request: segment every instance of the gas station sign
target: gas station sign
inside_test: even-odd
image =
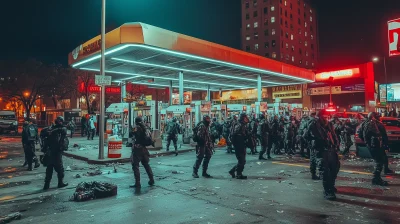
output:
[[[316,75],[316,81],[326,81],[330,79],[330,77],[333,77],[334,80],[340,79],[353,78],[360,77],[361,73],[359,68],[351,68],[353,69],[349,69],[334,71],[318,73]]]
[[[396,56],[400,55],[400,44],[399,40],[400,30],[400,18],[397,19],[388,21],[388,36],[389,52],[389,56]]]

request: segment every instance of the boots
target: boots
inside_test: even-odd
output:
[[[387,181],[385,181],[379,177],[374,177],[372,180],[372,185],[387,186],[389,185]]]
[[[259,160],[268,160],[264,157],[262,156],[264,155],[259,155]]]
[[[203,170],[202,175],[203,177],[208,178],[212,178],[212,176],[207,173],[207,170]]]
[[[139,182],[135,182],[135,184],[128,186],[131,188],[141,188],[141,183]],[[154,184],[154,179],[153,182]],[[150,185],[150,180],[149,183]]]
[[[386,175],[389,174],[393,174],[394,173],[393,170],[392,170],[388,168],[384,170],[384,174]]]
[[[314,173],[312,173],[312,180],[320,180],[320,177],[318,176]]]
[[[336,198],[336,197],[335,193],[331,190],[324,190],[324,198],[328,200],[335,200]]]
[[[232,177],[233,178],[237,177],[236,176],[234,168],[233,170],[232,168],[229,172],[229,173]]]
[[[193,171],[192,176],[195,178],[199,178],[199,176],[197,172]]]
[[[58,188],[62,188],[68,186],[68,183],[64,183],[62,178],[58,179]]]
[[[238,174],[236,177],[236,179],[247,179],[247,176],[241,175],[243,174]]]
[[[44,190],[48,190],[50,186],[50,182],[49,181],[45,181],[45,183],[43,189]]]
[[[153,186],[155,183],[154,179],[152,178],[151,177],[148,183],[150,186]]]
[[[35,163],[34,168],[36,168],[40,167],[40,165],[39,161],[37,157],[35,157],[34,160]]]

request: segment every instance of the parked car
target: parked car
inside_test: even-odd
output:
[[[3,111],[0,111],[0,134],[6,132],[14,132],[15,135],[19,134],[18,133],[18,123],[16,115],[14,111],[5,110],[1,110]]]
[[[398,147],[393,147],[400,144],[400,122],[397,118],[389,117],[381,117],[380,120],[382,122],[386,129],[388,137],[389,142],[388,142],[390,150],[391,151],[399,150],[398,149]],[[366,148],[366,144],[359,138],[358,134],[358,129],[360,128],[360,124],[356,129],[356,133],[354,138],[355,142],[356,149],[357,155],[362,154],[366,154],[363,152]]]

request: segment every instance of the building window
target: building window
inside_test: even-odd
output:
[[[302,44],[302,40],[300,38],[299,40],[299,44]]]
[[[283,25],[283,19],[281,17],[280,22],[280,24]]]
[[[252,38],[248,35],[246,35],[246,40],[250,40]]]
[[[290,5],[290,9],[294,8],[293,7],[291,2]]]
[[[289,22],[285,21],[285,27],[288,28],[288,23]]]
[[[267,26],[268,24],[268,19],[265,19],[264,21],[264,25]]]
[[[285,11],[285,17],[287,17],[288,16],[287,11],[286,9]]]
[[[281,28],[281,35],[283,38],[283,30]]]
[[[301,21],[299,17],[298,20],[298,24],[301,25]]]
[[[307,26],[307,22],[306,21],[304,25],[305,25],[306,28]]]
[[[314,45],[312,43],[311,45],[311,49],[314,49]]]
[[[254,22],[254,28],[257,28],[258,26],[258,22]]]
[[[280,3],[282,3],[282,0],[280,0]]]
[[[289,49],[289,45],[290,44],[286,43],[286,49]]]
[[[300,47],[299,52],[299,54],[302,55],[302,49]]]
[[[254,35],[254,39],[258,39],[258,32],[255,32]]]
[[[305,65],[308,66],[308,61],[307,62],[306,60]]]
[[[284,3],[285,6],[287,6],[287,1],[285,0]]]
[[[248,53],[251,49],[250,48],[250,46],[246,46],[246,50]]]
[[[304,19],[308,18],[307,17],[305,11],[304,14]]]
[[[271,31],[271,35],[275,35],[276,32],[275,29],[272,29]]]
[[[302,33],[301,29],[298,29],[298,34],[301,35]]]
[[[290,26],[291,31],[293,31],[294,30],[293,25],[292,23]]]
[[[247,24],[246,26],[246,30],[250,29],[250,24]]]
[[[292,56],[292,62],[296,61],[295,60],[294,56]]]
[[[308,57],[308,51],[306,51],[306,57]]]
[[[265,30],[264,31],[264,36],[269,36],[269,30],[267,29]]]
[[[302,64],[302,60],[300,60],[299,63]]]
[[[253,0],[253,6],[256,7],[257,5],[257,0]]]
[[[292,45],[291,50],[293,53],[295,49],[294,45]]]
[[[275,9],[275,7],[273,6],[271,6],[271,10],[269,11],[274,11]]]
[[[287,38],[289,38],[289,35],[287,31],[285,34],[286,39]]]
[[[305,36],[306,38],[307,36],[307,31],[304,32]]]
[[[284,48],[284,42],[282,40],[281,44],[281,48]]]
[[[249,7],[249,2],[247,1],[246,0],[245,5],[246,9],[250,8]]]
[[[291,40],[294,40],[294,36],[295,35],[291,34]]]
[[[310,16],[310,22],[314,21],[312,20],[312,16]]]
[[[270,57],[269,53],[267,53],[269,52],[265,53],[265,57]]]
[[[259,45],[257,44],[254,45],[254,50],[257,51],[259,47]]]
[[[310,31],[313,32],[313,28],[310,24]]]
[[[275,21],[275,17],[271,17],[271,23],[274,23]]]
[[[271,43],[272,47],[275,47],[276,45],[276,41],[274,40],[273,39]]]
[[[312,59],[316,58],[315,57],[313,52],[312,55]]]
[[[313,13],[312,9],[310,9],[310,13]]]
[[[272,54],[272,58],[276,58],[277,56],[277,55],[274,51]]]
[[[306,47],[308,46],[307,41],[304,42],[304,43]]]
[[[281,7],[280,9],[280,15],[284,14],[283,13],[283,9]]]
[[[253,12],[253,17],[257,17],[258,16],[258,12],[256,11]]]
[[[265,42],[264,45],[265,48],[269,48],[269,42]]]
[[[293,20],[293,16],[291,12],[290,15],[290,20]]]
[[[287,54],[285,58],[287,60],[289,60],[290,56]]]
[[[250,18],[249,13],[246,13],[246,20],[248,20]]]
[[[264,14],[268,14],[268,8],[266,6],[264,9]]]
[[[300,9],[298,9],[298,13],[300,16]]]
[[[314,67],[314,63],[312,63],[311,66]]]
[[[304,3],[304,8],[306,8],[306,3]]]
[[[314,37],[313,35],[309,35],[311,36],[311,41],[312,39],[313,41]]]

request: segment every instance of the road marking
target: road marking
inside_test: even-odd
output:
[[[372,175],[372,173],[364,172],[360,171],[348,170],[342,170],[342,169],[339,171],[343,172],[357,174]],[[272,162],[273,164],[277,164],[284,165],[293,166],[302,167],[309,168],[309,166],[297,164],[289,163],[276,162]]]
[[[14,196],[3,196],[5,197],[2,197],[1,196],[0,201],[5,201],[17,198]]]

